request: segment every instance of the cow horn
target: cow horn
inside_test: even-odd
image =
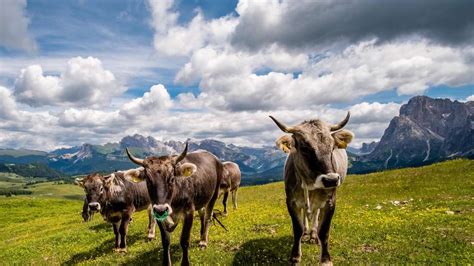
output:
[[[283,132],[288,133],[294,133],[296,131],[294,127],[288,127],[282,123],[277,120],[277,119],[272,116],[269,116]]]
[[[348,111],[346,116],[342,121],[335,125],[331,125],[330,128],[331,131],[335,131],[340,129],[344,127],[347,123],[349,120],[350,116],[350,112]]]
[[[187,140],[185,144],[185,147],[184,151],[179,155],[180,156],[176,158],[175,163],[175,164],[179,162],[184,159],[187,153],[188,149],[188,142]]]
[[[142,159],[137,158],[133,156],[130,152],[128,148],[126,148],[126,152],[128,157],[133,163],[143,166],[144,162],[144,160]]]

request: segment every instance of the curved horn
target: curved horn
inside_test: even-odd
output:
[[[133,156],[130,152],[128,148],[126,148],[126,153],[128,157],[133,163],[143,166],[144,162],[144,160],[142,159],[137,158]]]
[[[185,144],[185,147],[184,151],[179,155],[180,156],[176,158],[175,163],[175,164],[179,162],[184,159],[187,153],[188,149],[188,142],[187,140]]]
[[[340,129],[344,127],[347,123],[349,120],[350,116],[350,112],[348,111],[346,116],[342,121],[335,125],[331,125],[330,128],[331,131],[335,131]]]
[[[288,133],[294,133],[295,131],[294,127],[288,127],[282,123],[277,120],[277,119],[272,116],[269,116],[283,132]]]

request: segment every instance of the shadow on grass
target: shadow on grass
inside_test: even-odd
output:
[[[82,252],[74,255],[67,261],[61,265],[71,265],[80,263],[86,260],[89,260],[97,258],[113,252],[114,244],[114,238],[109,238],[109,239],[97,245],[92,247],[87,251]],[[127,246],[133,245],[137,241],[143,239],[143,234],[135,234],[127,236]]]
[[[284,236],[286,237],[272,238],[264,238],[252,240],[246,242],[240,247],[238,251],[235,255],[233,260],[232,265],[262,265],[260,264],[269,265],[288,265],[288,257],[290,252],[291,246],[293,241],[291,236]]]
[[[126,265],[163,265],[163,250],[161,244],[161,240],[158,239],[159,244],[152,250],[145,252],[133,257],[124,264]],[[170,248],[171,252],[171,256],[172,264],[177,264],[181,261],[182,253],[181,249],[179,244],[172,244]]]
[[[88,228],[96,232],[106,231],[110,231],[113,235],[113,229],[112,224],[104,222],[90,227]]]

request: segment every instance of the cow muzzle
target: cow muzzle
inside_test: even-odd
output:
[[[100,203],[96,202],[92,202],[88,204],[89,209],[92,211],[100,211],[101,207]]]
[[[339,174],[335,173],[327,173],[329,174],[321,175],[321,181],[323,184],[325,188],[331,188],[339,186],[341,183],[341,179]]]
[[[172,212],[172,209],[170,205],[166,203],[167,204],[154,204],[153,207],[153,212],[161,216],[165,214],[166,213],[168,213],[169,216]]]

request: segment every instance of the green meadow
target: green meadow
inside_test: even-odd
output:
[[[472,264],[474,260],[474,160],[453,160],[425,167],[394,170],[364,175],[350,175],[338,191],[337,207],[331,228],[330,249],[334,264],[421,264]],[[111,225],[104,223],[100,215],[96,215],[93,221],[84,224],[80,215],[83,190],[70,184],[42,183],[27,187],[34,194],[0,198],[0,264],[160,264],[162,251],[158,228],[156,241],[146,241],[147,212],[136,213],[129,229],[129,249],[127,254],[113,253],[113,234]],[[199,219],[195,218],[190,253],[191,262],[195,264],[219,264],[224,265],[239,264],[286,264],[292,243],[291,222],[286,210],[283,183],[279,182],[260,186],[242,187],[239,191],[239,209],[220,219],[230,231],[225,231],[216,224],[211,227],[209,247],[205,250],[198,249]],[[319,246],[304,242],[302,264],[317,264],[319,257]],[[172,233],[172,257],[174,263],[180,263],[179,227]],[[215,208],[222,211],[220,200]],[[5,183],[8,179],[4,177],[1,182]]]

